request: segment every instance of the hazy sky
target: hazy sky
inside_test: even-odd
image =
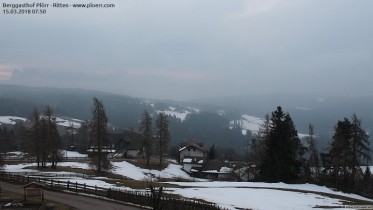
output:
[[[113,0],[76,0],[72,1],[60,0],[61,3],[100,3],[104,2],[117,4],[115,8],[84,9],[68,8],[47,8],[47,15],[8,15],[0,14],[0,83],[11,83],[43,86],[74,87],[102,90],[134,96],[155,98],[180,99],[261,93],[306,93],[346,95],[372,95],[373,85],[373,0],[367,0]],[[3,3],[30,2],[16,0],[0,0],[1,8]]]

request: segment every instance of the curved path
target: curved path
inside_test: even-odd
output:
[[[91,210],[95,209],[116,210],[142,210],[145,208],[136,207],[109,201],[91,197],[74,194],[44,190],[44,198],[47,200],[60,203],[66,204],[80,210]],[[0,182],[0,186],[2,190],[23,194],[23,189],[20,185],[16,185],[5,182]]]

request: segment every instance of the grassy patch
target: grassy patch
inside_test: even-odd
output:
[[[40,199],[29,199],[26,201],[24,201],[24,198],[22,194],[2,190],[0,196],[0,198],[5,198],[3,197],[11,198],[13,204],[14,203],[21,203],[25,205],[26,206],[32,207],[33,206],[40,206],[39,210],[40,209],[45,209],[45,205],[49,203],[54,203],[55,205],[55,210],[79,210],[77,209],[72,207],[65,204],[64,204],[53,202],[46,200],[45,199],[43,203],[42,204]]]
[[[89,175],[95,175],[95,171],[91,169],[71,168],[73,167],[65,166],[57,166],[57,168],[56,169],[48,168],[38,168],[35,166],[28,166],[30,167],[25,167],[25,169],[30,169],[37,170],[41,172],[62,172],[60,171],[66,172],[77,173]]]

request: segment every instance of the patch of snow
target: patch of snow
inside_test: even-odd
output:
[[[343,206],[343,202],[341,200],[332,198],[312,192],[323,192],[358,199],[372,201],[372,200],[353,194],[349,194],[338,191],[334,191],[328,188],[311,184],[296,184],[247,182],[169,182],[169,183],[182,186],[182,188],[169,188],[171,192],[185,197],[201,199],[218,204],[219,206],[230,209],[238,209],[236,208],[263,210],[271,209],[276,210],[285,210],[289,209],[308,210],[315,208],[317,206],[323,206],[336,207]],[[280,189],[289,189],[310,191],[310,193],[283,191]],[[266,188],[277,188],[275,189],[265,189]]]
[[[237,127],[242,129],[242,134],[245,135],[247,134],[247,131],[252,131],[250,132],[254,135],[258,135],[259,131],[260,131],[260,127],[264,124],[265,120],[261,118],[256,117],[245,114],[243,115],[242,115],[240,120],[231,120],[230,123],[230,127],[228,128],[232,129],[233,127]],[[305,134],[298,133],[298,136],[301,138],[307,137],[309,135]]]
[[[36,163],[26,163],[28,164],[23,164],[11,165],[5,164],[3,170],[3,171],[8,172],[39,172],[36,170],[30,169],[26,169],[24,168],[29,167],[36,166]]]
[[[187,148],[186,147],[186,146],[179,148],[179,152]]]
[[[144,103],[146,104],[149,105],[154,108],[155,104],[150,101],[146,100],[144,101],[143,102]],[[142,101],[141,103],[139,104],[142,104]]]
[[[88,169],[90,169],[89,165],[87,163],[79,162],[62,162],[58,163],[57,167],[60,166],[75,168]]]
[[[73,158],[76,157],[88,157],[88,155],[86,154],[82,154],[78,152],[74,151],[59,150],[62,152],[62,156],[65,157]]]
[[[180,195],[184,197],[200,199],[215,203],[224,208],[233,209],[231,210],[240,208],[244,209],[267,210],[269,209],[274,210],[287,210],[291,209],[302,210],[310,210],[317,206],[329,206],[338,207],[344,204],[339,200],[316,194],[285,191],[281,191],[269,189],[227,188],[222,189],[212,188],[172,188],[172,193]]]
[[[121,161],[123,162],[111,162],[114,167],[112,171],[113,173],[128,177],[129,178],[136,180],[142,180],[148,178],[149,175],[161,178],[181,178],[189,180],[193,179],[183,170],[181,165],[171,164],[170,163],[168,167],[161,171],[157,170],[153,170],[143,169],[125,161]]]
[[[223,110],[218,110],[217,113],[218,115],[223,116],[227,113]]]
[[[194,113],[198,113],[201,111],[198,109],[190,107],[188,107],[186,108],[194,112]]]
[[[184,158],[183,161],[183,163],[191,163],[192,161],[192,159],[190,158]]]
[[[77,129],[81,127],[81,125],[84,121],[76,119],[66,119],[58,117],[56,117],[56,124],[64,127],[74,127],[72,128]]]
[[[26,118],[17,117],[13,116],[0,116],[0,125],[2,124],[6,124],[15,125],[16,123],[16,121],[21,121],[25,122],[26,120]]]
[[[220,181],[222,182],[215,181],[217,182],[170,182],[168,183],[179,185],[185,187],[192,187],[215,188],[238,188],[253,187],[257,188],[258,187],[267,188],[290,189],[309,191],[318,192],[328,193],[357,199],[370,201],[373,202],[373,200],[354,194],[344,193],[340,191],[335,191],[329,188],[323,186],[319,186],[314,184],[295,184],[275,183],[253,182],[226,182]]]
[[[242,129],[242,134],[245,135],[247,134],[247,130],[250,130],[252,133],[257,135],[261,126],[264,122],[264,119],[248,115],[244,114],[246,115],[242,115],[240,120],[233,120],[230,122],[230,126],[234,127],[238,127]]]
[[[187,115],[191,113],[192,112],[187,111],[179,112],[171,110],[165,110],[163,111],[157,111],[157,113],[163,113],[169,116],[170,116],[180,119],[182,121],[184,121]]]
[[[169,116],[174,117],[183,121],[185,120],[188,114],[194,113],[198,113],[201,111],[195,108],[187,107],[188,110],[181,110],[183,111],[178,110],[174,107],[170,106],[167,110],[163,110],[163,111],[158,110],[155,112],[159,113],[163,113]]]
[[[233,168],[223,167],[221,167],[220,172],[229,173],[233,171]]]

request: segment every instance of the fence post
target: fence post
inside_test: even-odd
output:
[[[51,188],[53,188],[53,179],[51,179]]]
[[[76,192],[77,190],[77,181],[75,184]]]
[[[95,195],[97,195],[97,185],[95,185]]]
[[[69,190],[69,186],[70,182],[69,180],[67,183],[67,190]]]
[[[84,192],[86,192],[86,183],[84,183]]]

